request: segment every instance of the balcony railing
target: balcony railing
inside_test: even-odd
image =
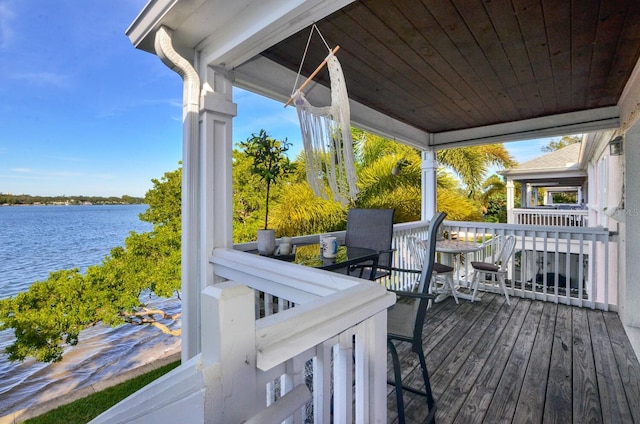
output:
[[[395,296],[380,285],[340,274],[274,260],[242,252],[256,246],[250,243],[230,249],[216,249],[210,259],[214,271],[211,284],[201,293],[202,353],[135,394],[95,420],[96,423],[126,423],[141,417],[169,422],[242,422],[253,417],[260,423],[264,413],[287,422],[384,422],[386,418],[386,311],[395,301]],[[445,221],[444,228],[448,237],[476,241],[485,244],[479,252],[455,257],[456,277],[463,285],[471,279],[470,260],[490,260],[497,253],[491,241],[498,235],[514,234],[517,238],[516,252],[508,266],[508,288],[512,296],[606,310],[616,306],[616,268],[609,265],[617,261],[616,238],[603,228],[549,227]],[[406,236],[426,237],[427,222],[397,224],[394,228],[395,266],[402,268],[416,268],[406,246]],[[396,272],[383,283],[388,287],[402,288],[414,283],[415,273]],[[318,235],[297,238],[294,242],[311,243],[318,240]]]
[[[491,242],[494,236],[512,234],[517,237],[516,250],[508,266],[508,288],[510,295],[519,297],[605,310],[616,309],[617,299],[617,269],[614,265],[617,261],[617,237],[604,228],[543,226],[444,221],[444,229],[448,237],[485,243],[486,248],[474,253],[455,257],[456,273],[455,278],[464,285],[470,283],[473,273],[470,261],[492,261],[492,256],[498,254]],[[395,263],[400,267],[413,267],[413,262],[404,241],[409,234],[424,238],[427,225],[426,221],[395,225],[394,230]],[[400,273],[390,277],[386,284],[390,286],[404,286],[412,282],[412,276]]]
[[[604,228],[547,225],[524,225],[445,221],[443,225],[447,237],[478,241],[486,244],[486,248],[474,253],[455,257],[455,279],[465,285],[470,283],[473,273],[470,261],[490,261],[497,252],[490,241],[497,235],[513,234],[517,237],[516,250],[508,266],[508,288],[510,295],[519,297],[605,310],[617,310],[617,269],[614,265],[617,261],[617,237]],[[401,269],[418,269],[417,264],[410,254],[406,245],[406,236],[427,237],[428,221],[418,221],[409,223],[395,224],[394,229],[393,249],[395,249],[394,266]],[[402,272],[395,272],[381,283],[391,289],[407,289],[414,286],[417,274]],[[317,243],[318,234],[294,238],[294,243]],[[255,249],[255,242],[234,246],[240,250]],[[333,232],[338,239],[344,239],[344,232]],[[582,213],[586,211],[567,211]]]
[[[218,423],[260,422],[320,423],[341,422],[385,422],[387,414],[386,399],[386,311],[395,301],[395,296],[383,287],[361,279],[270,259],[234,250],[221,248],[215,250],[209,261],[213,264],[215,284],[205,287],[201,294],[202,353],[144,388],[95,420],[96,423],[163,422]]]
[[[587,227],[588,223],[587,219],[589,211],[580,209],[554,209],[532,208],[519,208],[510,211],[509,222],[516,225],[531,225],[554,226],[583,227]]]

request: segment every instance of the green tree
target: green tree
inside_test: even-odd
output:
[[[256,177],[251,173],[252,161],[242,150],[234,149],[232,153],[232,193],[233,240],[237,243],[246,242],[255,240],[257,231],[263,224],[264,217],[260,211],[264,209],[264,189],[263,184],[256,184]],[[276,195],[272,197],[276,200]]]
[[[172,330],[170,324],[180,317],[180,313],[171,315],[150,305],[150,293],[167,299],[179,292],[181,281],[181,169],[165,174],[161,180],[153,180],[154,186],[144,197],[149,207],[139,218],[153,224],[153,230],[145,233],[130,233],[125,242],[125,247],[115,247],[101,264],[89,267],[84,275],[75,269],[52,272],[46,280],[36,282],[25,292],[19,293],[14,297],[0,300],[0,330],[13,329],[16,340],[4,350],[10,361],[23,360],[30,355],[40,361],[50,362],[62,360],[65,345],[76,345],[81,330],[99,323],[115,326],[127,323],[138,325],[152,325],[169,334],[178,335],[181,330]]]
[[[502,144],[485,145],[447,149],[437,152],[437,159],[439,163],[448,167],[458,176],[467,189],[470,197],[473,197],[479,190],[488,173],[489,169],[492,165],[507,168],[517,164]]]
[[[481,200],[484,211],[485,220],[491,222],[498,222],[507,223],[506,192],[506,184],[502,178],[494,174],[485,180],[482,186],[482,191]]]
[[[570,136],[564,136],[558,140],[551,140],[548,145],[542,147],[540,151],[547,152],[552,152],[563,148],[573,144],[581,142],[581,135],[572,135]]]
[[[292,172],[293,167],[286,154],[291,144],[286,139],[282,141],[271,138],[264,129],[261,129],[258,135],[254,134],[244,142],[239,143],[245,152],[245,154],[253,160],[251,169],[251,173],[258,176],[260,180],[266,183],[265,208],[265,218],[264,229],[268,229],[269,202],[271,185],[279,182],[281,178]]]

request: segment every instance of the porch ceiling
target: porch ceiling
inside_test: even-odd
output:
[[[136,47],[153,52],[154,31],[162,24],[172,29],[174,46],[196,62],[193,52],[199,52],[197,62],[231,71],[234,84],[285,102],[291,92],[312,23],[316,23],[330,46],[341,46],[337,55],[343,68],[352,105],[351,112],[353,124],[419,147],[432,146],[437,148],[517,140],[618,128],[621,121],[621,104],[636,108],[636,98],[626,101],[622,96],[640,56],[640,3],[636,0],[356,0],[151,0],[127,32]],[[304,77],[310,74],[328,53],[318,36],[314,36],[302,69]],[[327,98],[328,76],[325,70],[317,76],[308,96],[311,102]]]
[[[640,2],[633,0],[596,1],[592,0],[574,1],[478,1],[359,0],[316,22],[329,45],[341,45],[338,55],[347,81],[350,98],[425,132],[439,133],[524,120],[566,113],[616,106],[640,54]],[[264,56],[296,72],[310,31],[305,29],[262,52]],[[302,70],[308,76],[328,53],[318,36],[314,36]],[[328,75],[324,73],[314,80],[328,86]]]

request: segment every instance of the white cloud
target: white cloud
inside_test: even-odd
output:
[[[48,72],[23,72],[21,73],[15,73],[9,77],[13,78],[11,79],[24,80],[28,82],[33,85],[40,86],[66,86],[69,79],[69,77],[65,75]]]
[[[12,26],[11,28],[10,22],[14,16],[14,14],[11,9],[8,2],[2,2],[0,5],[0,49],[5,49],[10,45],[12,40],[14,36],[14,32]]]

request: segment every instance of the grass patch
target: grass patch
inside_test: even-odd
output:
[[[27,424],[51,424],[68,423],[76,424],[87,423],[117,403],[168,372],[180,365],[180,361],[176,361],[124,382],[70,403],[57,408],[37,417],[24,421]]]

